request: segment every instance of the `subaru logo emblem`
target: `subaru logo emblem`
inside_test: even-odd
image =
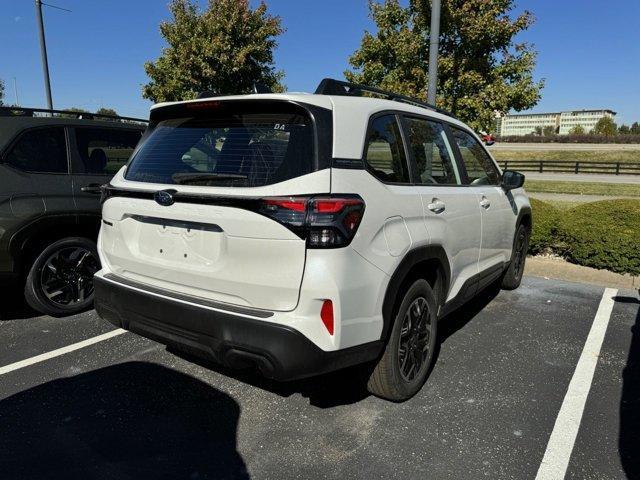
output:
[[[154,200],[159,204],[165,206],[171,206],[174,202],[173,194],[177,193],[175,190],[162,190],[154,193]]]

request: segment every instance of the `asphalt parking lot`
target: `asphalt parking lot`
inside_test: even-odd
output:
[[[114,330],[92,311],[64,319],[34,316],[11,294],[0,310],[0,479],[82,478],[103,479],[169,478],[173,479],[236,478],[273,479],[298,478],[409,478],[432,479],[515,478],[555,478],[588,479],[640,478],[640,303],[637,292],[527,277],[517,291],[490,291],[440,323],[441,346],[436,364],[424,389],[410,401],[396,405],[368,395],[348,371],[281,385],[248,373],[235,373],[185,357],[128,332],[30,364],[35,357]]]

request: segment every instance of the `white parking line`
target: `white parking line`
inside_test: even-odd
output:
[[[591,328],[558,415],[541,464],[537,473],[536,480],[560,480],[564,479],[578,431],[600,352],[614,304],[614,298],[618,291],[617,289],[606,288],[604,292]]]
[[[127,332],[125,329],[117,329],[106,333],[45,353],[29,358],[10,364],[0,368],[0,375],[8,373],[52,358],[101,342]]]

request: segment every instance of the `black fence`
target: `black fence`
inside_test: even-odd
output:
[[[626,175],[640,175],[640,163],[616,162],[555,161],[551,160],[540,161],[534,160],[504,160],[498,162],[503,169],[509,169],[523,172],[572,173],[576,174],[580,173],[603,174]]]

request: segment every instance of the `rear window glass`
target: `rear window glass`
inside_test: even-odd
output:
[[[255,187],[276,183],[310,173],[313,167],[314,137],[312,121],[307,115],[297,111],[290,113],[279,112],[221,113],[163,120],[153,129],[131,161],[126,173],[126,178],[133,181],[172,184],[220,186]]]

